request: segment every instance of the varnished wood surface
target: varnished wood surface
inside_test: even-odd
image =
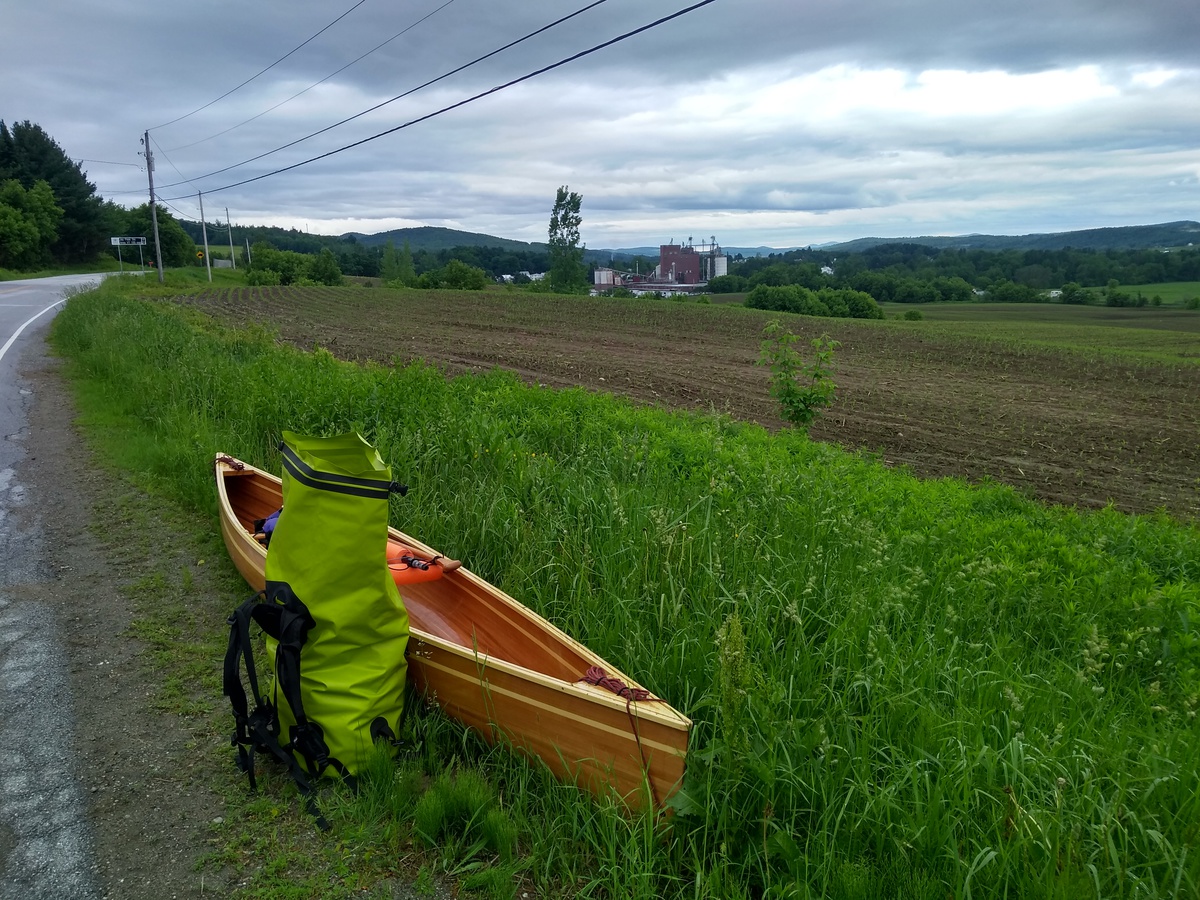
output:
[[[400,586],[412,630],[407,655],[414,683],[452,716],[494,742],[501,741],[544,761],[561,779],[574,780],[598,795],[614,790],[632,806],[663,803],[681,784],[691,721],[658,698],[631,703],[581,680],[590,666],[597,666],[634,689],[641,686],[505,593],[463,568],[434,581]],[[279,479],[248,465],[240,472],[219,461],[216,465],[223,538],[237,568],[252,587],[263,588],[266,551],[252,536],[253,522],[279,509],[282,494]],[[390,528],[390,539],[414,549],[418,556],[433,557],[436,551],[402,532]]]

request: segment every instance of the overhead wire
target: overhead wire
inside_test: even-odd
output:
[[[248,79],[211,101],[185,114],[160,125],[154,126],[150,130],[157,130],[179,122],[211,106],[239,90],[282,62],[350,14],[368,0],[359,0],[354,5],[300,44]]]
[[[282,168],[207,191],[207,193],[215,193],[248,184],[281,174],[362,145],[428,120],[551,71],[652,29],[710,4],[717,0],[701,0],[696,3],[604,42],[512,80],[425,115],[352,143]]]
[[[171,148],[171,152],[190,148],[229,133],[279,108],[322,84],[381,49],[388,44],[410,31],[453,3],[456,0],[446,0],[441,5],[371,49],[320,80],[263,111],[224,130],[190,143]]]
[[[232,164],[197,177],[199,179],[209,178],[255,162],[355,120],[446,79],[532,38],[537,36],[608,1],[609,0],[592,0],[594,1],[523,36],[389,99],[316,131],[290,142],[238,163]],[[163,189],[174,187],[185,182],[177,182],[162,185]]]
[[[167,153],[161,146],[152,134],[150,139],[169,164],[185,182],[200,190],[193,180],[188,178],[182,172],[174,163],[167,154]],[[182,182],[175,182],[176,185]]]
[[[179,216],[182,218],[192,219],[192,215],[185,214],[166,199],[159,197],[155,197],[156,201],[164,204],[174,211]],[[171,198],[175,200],[186,199],[184,198]]]
[[[129,166],[141,169],[144,168],[140,165],[131,163],[90,159],[81,159],[74,162],[80,166],[84,163],[92,163],[110,165]]]

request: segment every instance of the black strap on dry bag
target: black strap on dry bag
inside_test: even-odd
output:
[[[230,699],[235,721],[231,744],[238,749],[237,766],[248,775],[251,790],[256,790],[255,751],[267,751],[286,766],[320,830],[328,830],[328,823],[316,808],[312,784],[295,756],[299,751],[316,777],[328,764],[344,770],[335,760],[330,760],[319,727],[305,718],[300,695],[300,652],[314,622],[303,604],[291,594],[290,602],[279,597],[263,601],[268,592],[258,592],[237,607],[228,619],[230,635],[223,671],[224,694]],[[277,706],[262,695],[259,685],[250,635],[250,621],[256,622],[265,633],[278,641],[275,684],[291,707],[298,725],[293,727],[287,744],[280,744]],[[243,664],[254,700],[254,709],[250,711],[248,699],[240,677]]]

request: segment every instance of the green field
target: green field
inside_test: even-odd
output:
[[[934,326],[943,332],[968,337],[1073,352],[1111,354],[1169,364],[1200,364],[1200,311],[1161,307],[1124,308],[1051,304],[936,303],[932,304],[880,304],[889,319],[915,309],[921,312],[923,319],[911,326],[915,328]]]
[[[192,309],[125,298],[118,283],[71,301],[55,321],[53,338],[78,389],[85,428],[145,488],[216,524],[210,460],[219,449],[276,471],[275,441],[283,428],[312,434],[359,430],[413,489],[392,507],[393,523],[428,540],[535,609],[696,720],[686,778],[669,819],[635,816],[562,786],[516,756],[486,748],[434,713],[413,717],[406,754],[371,774],[363,795],[326,798],[335,832],[314,851],[259,868],[234,852],[223,857],[254,896],[361,897],[414,842],[440,856],[442,869],[489,896],[805,898],[1195,897],[1200,882],[1200,531],[1170,520],[1047,508],[996,484],[972,487],[953,479],[925,481],[789,431],[775,433],[724,418],[646,409],[612,396],[527,386],[504,372],[448,379],[429,367],[360,366],[278,345],[267,330],[226,331]],[[234,811],[247,842],[304,815],[277,781],[270,802]],[[1031,338],[1038,329],[1083,350],[1105,330],[1065,323],[997,321],[987,329]],[[904,326],[973,327],[970,321],[935,320]]]
[[[1122,290],[1135,296],[1139,294],[1147,298],[1160,297],[1165,305],[1181,305],[1187,300],[1193,298],[1200,298],[1200,282],[1167,282],[1141,285],[1122,286]]]

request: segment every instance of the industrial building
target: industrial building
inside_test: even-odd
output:
[[[668,243],[660,246],[660,261],[653,273],[637,273],[611,268],[596,268],[594,274],[594,286],[600,291],[622,286],[638,292],[672,293],[693,291],[707,284],[712,278],[727,274],[728,260],[713,236],[709,242],[694,243],[690,236],[686,244]]]

